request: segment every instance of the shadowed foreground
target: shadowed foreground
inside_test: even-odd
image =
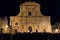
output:
[[[30,33],[32,34],[28,33],[26,33],[20,34],[22,33],[18,33],[14,34],[13,35],[11,34],[0,34],[0,40],[39,40],[37,39],[42,40],[50,40],[48,39],[53,40],[60,40],[60,34],[56,34],[46,33]]]

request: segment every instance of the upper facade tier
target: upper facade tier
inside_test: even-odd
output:
[[[20,5],[20,11],[18,15],[16,16],[20,16],[24,17],[28,16],[31,17],[36,16],[34,17],[39,16],[37,17],[42,16],[43,16],[41,12],[40,8],[41,10],[40,6],[41,8],[41,5],[35,2],[30,2],[32,1],[28,2],[24,2],[24,3]]]
[[[26,5],[33,6],[39,6],[41,5],[35,2],[30,2],[32,1],[28,2],[23,2],[25,3],[21,4],[21,7],[23,5],[28,6]]]

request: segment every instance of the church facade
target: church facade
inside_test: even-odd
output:
[[[27,32],[25,33],[31,32],[29,33],[38,32],[50,32],[51,34],[52,30],[50,20],[50,16],[46,16],[42,15],[41,11],[40,10],[41,5],[35,2],[24,2],[24,3],[20,5],[20,11],[18,15],[14,16],[10,16],[10,25],[12,28],[12,33],[18,32],[22,33]]]

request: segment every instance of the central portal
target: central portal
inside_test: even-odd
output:
[[[33,32],[32,31],[32,27],[30,25],[28,28],[29,33]]]

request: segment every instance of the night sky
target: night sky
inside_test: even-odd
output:
[[[42,14],[47,16],[51,16],[51,23],[54,24],[55,22],[59,22],[60,20],[60,0],[33,0],[36,2],[40,4],[41,4],[41,10]],[[18,14],[19,12],[19,6],[20,4],[26,2],[24,1],[29,1],[27,0],[0,0],[0,15],[1,17],[8,16],[9,17],[10,16],[14,16]]]

